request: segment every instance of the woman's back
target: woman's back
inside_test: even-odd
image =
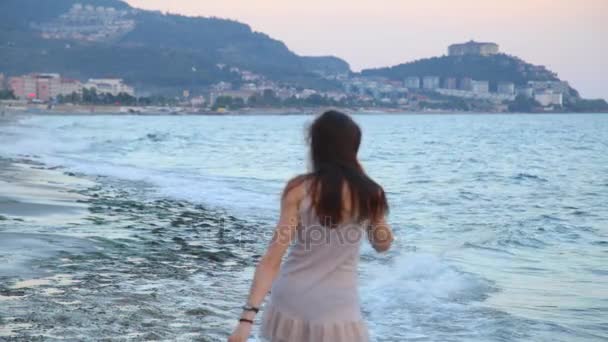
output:
[[[348,115],[330,110],[314,120],[309,129],[311,168],[307,174],[292,179],[285,188],[281,201],[281,213],[272,239],[265,254],[258,263],[247,303],[244,307],[237,327],[229,339],[230,342],[244,342],[250,332],[256,315],[267,293],[271,291],[271,298],[264,311],[261,336],[273,342],[368,342],[368,332],[360,311],[357,282],[357,270],[361,241],[367,234],[374,248],[380,252],[388,250],[393,239],[391,230],[385,221],[388,205],[383,188],[367,175],[358,160],[357,155],[361,141],[361,129]],[[288,252],[287,258],[283,263],[283,256]]]
[[[300,207],[300,223],[295,240],[289,250],[288,255],[272,288],[270,301],[265,311],[262,327],[262,334],[273,341],[367,341],[367,329],[362,319],[359,304],[357,282],[357,269],[361,242],[366,233],[361,223],[347,219],[336,227],[328,228],[320,223],[313,206],[311,196],[307,195],[302,201]]]

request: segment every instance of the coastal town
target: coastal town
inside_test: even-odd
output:
[[[529,99],[539,111],[558,111],[564,106],[564,97],[570,90],[568,82],[556,80],[538,81],[529,81],[525,84],[517,84],[507,81],[492,82],[488,80],[453,76],[448,77],[429,74],[422,74],[397,80],[384,77],[350,73],[320,73],[320,77],[340,85],[337,89],[328,91],[275,81],[249,70],[218,63],[215,67],[237,76],[238,82],[219,82],[198,90],[186,85],[180,94],[162,95],[162,101],[151,101],[150,97],[159,98],[159,94],[151,94],[144,85],[131,85],[120,77],[92,78],[84,80],[74,79],[49,71],[10,76],[0,73],[0,89],[5,95],[1,106],[24,110],[32,106],[57,111],[82,110],[82,105],[103,105],[117,107],[119,112],[165,112],[167,106],[173,107],[170,111],[191,113],[245,111],[251,108],[298,108],[332,106],[366,109],[380,108],[395,111],[460,111],[511,112],[509,104],[519,99]],[[105,15],[96,17],[111,21],[115,30],[128,30],[129,23],[121,19],[125,13],[108,10],[78,7],[72,10],[67,18],[62,17],[55,26],[42,28],[47,36],[79,35],[80,39],[95,39],[99,38],[61,29],[66,21],[86,20],[86,13],[94,11]],[[501,54],[498,44],[472,41],[448,46],[447,56],[489,56]],[[91,101],[100,97],[106,98],[105,102]],[[191,72],[200,72],[194,65]],[[547,71],[544,67],[538,66],[539,71]]]

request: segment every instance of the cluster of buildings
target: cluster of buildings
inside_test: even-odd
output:
[[[39,24],[33,24],[34,27],[42,32],[42,37],[49,39],[70,39],[84,41],[103,41],[116,38],[129,32],[135,28],[136,24],[134,20],[130,18],[131,10],[118,10],[112,7],[96,7],[89,5],[75,4],[69,11],[51,22]]]
[[[561,107],[563,103],[563,96],[569,92],[569,86],[567,82],[557,81],[532,81],[525,85],[516,85],[512,82],[505,81],[492,84],[487,80],[478,80],[468,77],[442,77],[434,75],[407,76],[403,81],[390,80],[380,77],[360,77],[343,81],[347,93],[357,96],[371,96],[375,99],[385,103],[402,104],[410,92],[426,91],[454,97],[485,100],[498,105],[508,101],[513,101],[519,95],[535,99],[542,107]],[[471,41],[466,43],[449,45],[448,52],[449,56],[462,56],[469,55],[488,56],[500,53],[499,46],[494,43],[482,43]],[[530,67],[534,70],[523,70],[527,73],[532,74],[537,72],[546,74],[547,70],[543,67]]]
[[[239,88],[235,89],[231,83],[221,82],[214,85],[210,88],[207,101],[200,97],[197,103],[207,103],[212,106],[219,97],[241,98],[245,104],[253,96],[269,90],[279,99],[284,100],[291,98],[302,99],[317,95],[337,101],[348,99],[357,103],[378,103],[406,107],[421,99],[427,101],[429,93],[434,93],[454,97],[483,100],[502,108],[505,101],[514,101],[519,94],[534,99],[543,107],[561,107],[563,103],[563,95],[569,92],[569,86],[567,82],[557,81],[532,81],[525,85],[519,85],[506,81],[492,84],[489,80],[478,80],[468,77],[444,77],[429,75],[407,77],[401,81],[380,77],[346,77],[339,80],[343,85],[343,91],[322,92],[312,89],[305,89],[279,84],[260,75],[233,67],[229,71],[240,74],[242,82]],[[456,44],[449,47],[450,55],[487,55],[499,53],[498,45],[493,43],[483,43],[470,42],[463,44]],[[217,67],[224,68],[224,64]]]
[[[133,87],[126,85],[122,79],[89,79],[85,84],[78,80],[63,78],[60,74],[54,73],[35,73],[16,77],[12,77],[8,79],[8,87],[18,99],[46,102],[51,101],[59,96],[68,96],[74,94],[82,95],[84,89],[96,90],[96,92],[100,94],[104,93],[116,96],[123,93],[133,96],[135,95],[135,91]]]
[[[251,83],[242,85],[239,89],[232,89],[232,84],[224,82],[220,82],[212,87],[208,94],[208,102],[202,97],[193,99],[192,105],[206,103],[212,106],[216,103],[217,99],[221,97],[230,97],[234,99],[241,99],[246,105],[253,96],[263,96],[266,92],[270,91],[273,97],[281,101],[292,99],[306,99],[314,95],[338,101],[345,99],[348,95],[340,91],[334,91],[324,92],[313,89],[303,88],[298,88],[293,86],[281,85],[271,82],[265,82],[261,84],[253,84]]]
[[[191,100],[199,104],[203,102],[213,106],[218,98],[223,97],[230,97],[234,99],[242,99],[246,104],[252,96],[261,95],[268,91],[272,92],[273,96],[282,101],[292,98],[299,99],[306,99],[313,95],[317,95],[339,101],[347,97],[346,93],[338,91],[322,92],[313,89],[297,87],[293,85],[280,84],[263,76],[250,71],[241,69],[236,67],[232,67],[228,70],[241,76],[241,85],[236,90],[232,83],[226,82],[219,82],[211,86],[208,93],[208,102],[202,96]],[[223,64],[218,64],[217,67],[221,69],[228,67]]]
[[[468,98],[476,98],[499,102],[506,101],[511,101],[515,99],[515,84],[511,82],[502,82],[498,83],[497,88],[495,92],[491,92],[490,87],[490,82],[485,80],[475,80],[471,78],[457,78],[453,77],[441,78],[437,76],[425,76],[421,78],[417,77],[408,77],[405,81],[409,89],[423,89],[437,92],[444,95]]]
[[[188,90],[184,91],[183,98],[195,107],[215,106],[218,97],[229,97],[240,100],[247,105],[251,99],[264,98],[265,94],[272,94],[272,99],[283,101],[290,99],[307,99],[314,95],[340,102],[344,100],[348,103],[373,105],[378,104],[412,108],[420,101],[448,101],[450,100],[432,95],[437,94],[453,97],[482,100],[495,108],[504,108],[507,101],[514,101],[517,96],[523,96],[534,100],[547,109],[563,106],[564,94],[569,94],[570,88],[568,82],[556,81],[531,81],[524,85],[506,81],[493,82],[465,77],[455,77],[431,75],[409,76],[402,80],[394,80],[382,77],[357,76],[343,75],[333,79],[342,83],[343,89],[339,91],[322,91],[276,82],[254,72],[221,64],[215,67],[237,75],[240,79],[237,85],[227,82],[219,82],[208,88],[203,95],[195,96]],[[90,79],[86,82],[65,78],[53,73],[40,73],[20,76],[7,79],[0,73],[0,89],[4,86],[11,90],[17,98],[26,100],[48,102],[61,95],[82,94],[84,89],[95,89],[97,93],[107,93],[115,96],[123,93],[134,96],[136,91],[121,79]],[[500,50],[497,44],[472,42],[450,45],[448,51],[450,56],[477,55],[482,56],[498,54]],[[105,20],[114,20],[116,12],[118,17],[126,14],[110,9],[76,5],[71,9],[69,18],[83,18],[92,13],[105,13]],[[547,70],[542,67],[530,67],[522,62],[523,67],[535,69],[521,71],[529,74],[537,72],[541,75],[546,75]]]
[[[558,81],[531,81],[524,85],[516,85],[512,82],[499,82],[493,85],[487,80],[475,80],[471,78],[442,77],[436,76],[414,76],[405,78],[402,82],[378,77],[363,77],[350,79],[344,83],[346,91],[349,95],[366,97],[370,96],[377,100],[387,103],[401,104],[400,99],[406,98],[408,93],[422,91],[433,92],[443,95],[471,99],[485,100],[492,103],[500,104],[506,101],[513,101],[519,95],[535,99],[542,107],[561,107],[563,103],[563,94],[568,93],[569,87],[568,82]]]
[[[568,82],[562,81],[530,81],[527,85],[518,89],[518,94],[522,95],[529,98],[533,98],[544,107],[563,106],[564,93],[565,94],[569,93],[570,89]]]
[[[379,77],[366,77],[354,78],[345,82],[345,88],[348,93],[357,96],[372,96],[373,98],[382,102],[399,102],[399,100],[407,97],[408,93],[416,93],[422,91],[439,93],[443,95],[467,98],[483,99],[493,102],[500,103],[514,100],[516,95],[516,87],[514,83],[510,82],[502,82],[498,84],[496,91],[491,91],[490,82],[481,80],[475,80],[471,78],[465,78],[430,76],[410,76],[401,81],[390,80]]]

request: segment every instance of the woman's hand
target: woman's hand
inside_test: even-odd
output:
[[[376,251],[381,253],[389,250],[392,244],[395,239],[392,230],[390,226],[386,221],[385,217],[382,217],[379,221],[370,226],[367,231],[369,240],[372,246]]]
[[[235,329],[231,336],[228,338],[228,342],[246,342],[248,339],[250,335],[252,329],[252,325],[250,323],[244,322],[239,322],[239,324]]]

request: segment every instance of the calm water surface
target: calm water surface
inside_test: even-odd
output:
[[[0,302],[0,324],[26,324],[13,339],[98,339],[222,340],[230,330],[247,293],[255,261],[264,250],[277,216],[280,192],[286,180],[307,168],[304,130],[311,116],[257,116],[211,117],[67,116],[36,116],[0,128],[0,157],[62,170],[95,181],[95,185],[79,190],[89,211],[84,219],[69,224],[0,220],[0,238],[37,242],[42,255],[28,255],[27,263],[0,274],[0,290],[9,295],[15,281],[28,279],[25,269],[72,279],[59,293],[42,287],[26,288],[18,300]],[[355,117],[365,131],[361,159],[368,173],[386,187],[391,205],[390,220],[399,239],[388,255],[376,255],[367,244],[364,248],[359,282],[363,309],[375,341],[608,341],[608,115],[370,115]]]

